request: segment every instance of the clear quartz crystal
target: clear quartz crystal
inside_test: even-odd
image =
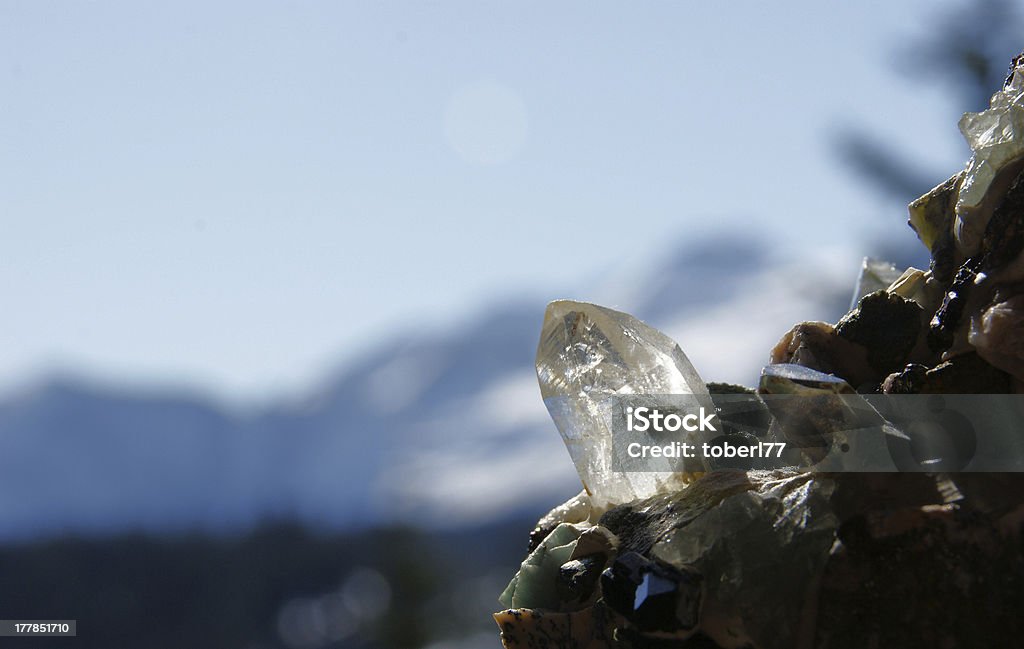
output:
[[[899,270],[893,263],[864,256],[851,302],[850,310],[853,310],[864,296],[875,291],[886,289],[900,277],[903,271]]]
[[[623,395],[690,395],[710,413],[715,410],[706,386],[677,343],[664,334],[629,315],[592,304],[569,301],[555,301],[547,309],[536,359],[537,374],[545,404],[561,434],[586,490],[591,496],[595,510],[600,511],[612,505],[649,497],[685,485],[685,472],[704,470],[704,465],[695,459],[679,462],[678,471],[652,471],[618,472],[612,470],[612,398]]]

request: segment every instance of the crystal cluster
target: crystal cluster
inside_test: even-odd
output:
[[[530,537],[530,554],[500,599],[506,610],[495,614],[506,648],[605,647],[727,649],[1016,646],[1024,633],[1024,616],[1019,615],[1019,585],[1024,579],[1024,473],[938,473],[948,465],[935,463],[916,473],[855,472],[858,461],[872,467],[866,430],[882,438],[882,446],[909,438],[867,403],[871,396],[1024,392],[1024,58],[1017,58],[1005,87],[993,96],[989,110],[964,116],[959,125],[974,153],[966,168],[910,205],[910,224],[932,255],[930,268],[900,270],[884,262],[865,261],[851,311],[836,323],[804,322],[790,329],[772,350],[756,390],[704,383],[675,342],[631,316],[591,304],[561,301],[548,306],[537,355],[537,372],[543,397],[581,477],[584,491],[540,520]],[[623,395],[687,395],[723,416],[726,393],[742,393],[761,405],[748,415],[768,419],[767,433],[798,442],[793,464],[761,470],[728,468],[693,459],[663,472],[613,471],[611,401]],[[1009,431],[1020,448],[1018,416]],[[797,461],[816,461],[815,471]]]
[[[964,255],[977,255],[994,209],[1009,185],[1021,171],[1024,154],[1024,68],[1017,59],[1003,89],[992,96],[989,109],[978,113],[966,113],[960,120],[959,127],[973,154],[963,174],[955,207],[955,233],[958,246]]]

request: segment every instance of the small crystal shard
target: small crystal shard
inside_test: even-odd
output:
[[[759,388],[759,392],[763,394],[815,394],[819,393],[850,394],[855,393],[847,382],[837,376],[813,370],[796,364],[783,363],[769,365],[763,368]]]
[[[854,309],[862,298],[873,292],[886,289],[901,277],[903,272],[890,262],[883,261],[864,256],[851,302],[850,310]]]
[[[609,506],[649,497],[668,489],[681,487],[685,476],[674,471],[612,471],[612,398],[625,395],[690,395],[709,412],[714,412],[714,405],[704,383],[678,345],[667,336],[627,314],[591,304],[569,301],[555,301],[547,308],[536,360],[537,373],[545,404],[561,434],[595,509],[601,511]],[[688,464],[680,460],[678,472],[701,471],[706,468],[699,460],[691,459]]]

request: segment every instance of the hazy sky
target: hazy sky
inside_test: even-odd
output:
[[[60,2],[0,0],[0,360],[0,387],[64,368],[112,380],[195,384],[238,397],[299,388],[336,363],[395,332],[442,325],[485,308],[511,290],[557,293],[659,241],[719,226],[782,230],[797,244],[865,233],[864,221],[906,218],[838,165],[830,137],[838,126],[855,124],[892,137],[894,146],[950,175],[966,157],[954,126],[959,110],[942,91],[896,77],[889,62],[899,43],[926,30],[934,2],[758,2],[568,3],[356,3]]]

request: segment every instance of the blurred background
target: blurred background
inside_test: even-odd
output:
[[[153,3],[0,1],[0,597],[0,619],[78,619],[78,638],[22,640],[22,647],[126,647],[495,649],[500,642],[489,613],[521,560],[535,519],[580,489],[576,473],[542,405],[532,368],[545,302],[562,297],[594,301],[632,313],[674,336],[706,380],[753,383],[771,345],[798,320],[834,320],[846,310],[863,255],[921,266],[928,258],[906,223],[906,203],[961,168],[969,153],[955,127],[962,111],[982,109],[1022,47],[1021,16],[1009,1],[817,3],[663,3],[639,8],[610,3]]]

